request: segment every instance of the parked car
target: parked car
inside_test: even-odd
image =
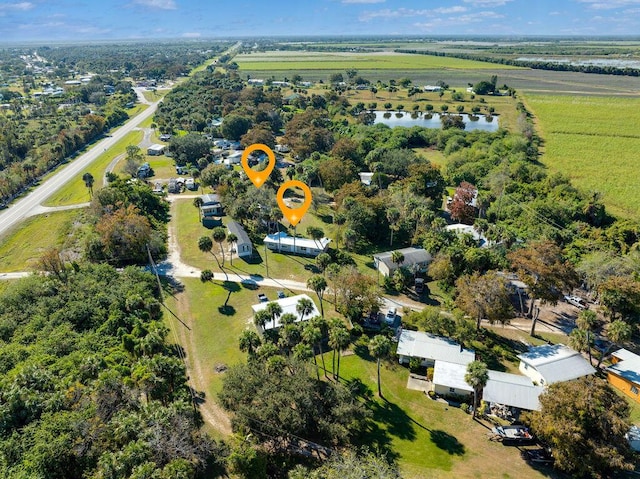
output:
[[[395,322],[395,321],[397,310],[396,308],[390,308],[387,313],[385,317],[385,323],[391,325]]]
[[[260,302],[268,302],[268,298],[264,293],[260,293],[257,295]]]
[[[286,296],[284,292],[285,291],[280,290],[278,292],[277,290],[277,295],[279,299],[285,298]]]
[[[424,285],[425,281],[424,278],[417,278],[416,277],[414,286],[415,288],[415,292],[419,294],[423,292],[424,290]]]
[[[588,309],[588,305],[586,301],[584,299],[577,296],[571,296],[573,295],[569,296],[564,296],[565,301],[570,304],[580,309]]]

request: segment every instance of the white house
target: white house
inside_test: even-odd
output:
[[[331,240],[325,237],[315,240],[306,238],[290,237],[284,232],[280,232],[265,236],[264,241],[265,245],[271,250],[283,253],[291,253],[315,257],[321,253],[326,251]]]
[[[259,86],[263,86],[264,84],[264,79],[249,79],[248,82],[249,85]]]
[[[432,258],[431,254],[421,248],[410,247],[397,250],[380,253],[373,256],[375,268],[385,276],[391,276],[398,267],[406,267],[412,270],[415,268],[420,272],[426,272],[429,263],[431,262]],[[404,260],[398,265],[392,261],[392,253],[395,251],[399,251],[404,256]]]
[[[224,164],[227,165],[236,165],[241,163],[242,153],[243,152],[234,152],[224,159]]]
[[[244,229],[239,223],[232,221],[227,224],[227,228],[229,233],[233,233],[237,238],[235,244],[235,248],[236,252],[239,257],[251,257],[253,253],[253,248],[252,243],[249,237]]]
[[[360,172],[358,174],[360,178],[361,183],[366,186],[370,186],[371,184],[374,173],[372,172]]]
[[[289,313],[294,315],[296,318],[295,322],[298,322],[312,318],[321,315],[314,301],[307,294],[294,295],[296,296],[287,297],[273,301],[272,302],[279,304],[282,309],[282,315]],[[304,298],[309,299],[313,305],[313,309],[310,314],[304,316],[304,319],[296,310],[299,300]],[[262,333],[267,330],[281,327],[280,318],[276,318],[274,326],[274,321],[268,321],[263,328],[256,326],[259,332]],[[269,302],[262,302],[251,306],[255,316],[258,311],[265,310]]]
[[[408,364],[411,358],[419,358],[422,360],[421,365],[429,367],[434,365],[435,361],[443,361],[451,363],[460,364],[465,366],[475,360],[475,352],[461,347],[462,346],[450,339],[419,331],[403,330],[400,335],[398,342],[397,351],[400,363]]]
[[[438,86],[430,85],[426,85],[422,88],[427,92],[438,92],[442,90],[442,87]]]
[[[455,224],[447,225],[444,230],[455,232],[454,233],[459,236],[466,234],[472,236],[475,241],[476,241],[480,247],[486,247],[490,245],[486,237],[481,233],[476,230],[472,225],[468,225],[460,223]]]
[[[535,386],[530,377],[514,374],[490,370],[488,372],[489,378],[483,390],[483,400],[488,403],[512,407],[525,410],[540,410],[539,396],[545,389],[541,386]]]
[[[443,395],[454,394],[462,396],[467,396],[473,393],[473,389],[465,380],[467,366],[463,364],[452,363],[439,360],[435,362],[433,378],[433,390],[436,394]]]
[[[153,156],[158,156],[164,154],[165,146],[166,145],[157,144],[153,144],[147,148],[147,154]]]
[[[567,381],[595,373],[595,370],[589,363],[580,353],[562,344],[544,345],[530,348],[528,352],[517,356],[520,360],[519,370],[536,384],[544,386],[558,382],[562,382]]]

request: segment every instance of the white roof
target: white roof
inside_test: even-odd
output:
[[[473,388],[464,380],[467,366],[462,364],[451,363],[444,361],[436,361],[434,366],[433,383],[439,385],[466,391],[473,392]]]
[[[539,396],[545,389],[541,386],[535,386],[530,378],[522,375],[513,374],[490,370],[488,370],[489,379],[483,390],[483,399],[488,402],[501,404],[528,410],[540,410]]]
[[[265,236],[264,241],[266,243],[285,245],[293,247],[295,243],[296,248],[304,247],[309,249],[322,250],[326,249],[331,240],[325,237],[317,240],[306,238],[295,237],[295,241],[293,237],[288,236],[285,232],[281,232],[273,234]]]
[[[484,245],[487,241],[487,238],[482,234],[477,231],[472,225],[468,225],[460,223],[448,225],[444,228],[448,231],[452,231],[458,235],[463,234],[467,234],[471,235],[474,239]]]
[[[473,350],[464,349],[455,341],[428,333],[416,331],[403,330],[398,341],[397,353],[398,355],[443,361],[459,364],[466,365],[475,359],[475,354]]]
[[[544,345],[532,348],[526,353],[517,356],[519,359],[530,366],[534,367],[542,376],[547,384],[566,381],[595,373],[595,369],[576,351],[562,344]]]
[[[640,356],[637,355],[625,349],[621,349],[611,354],[619,359],[619,362],[608,367],[606,371],[617,375],[635,384],[640,386]]]
[[[153,144],[147,148],[149,149],[147,150],[157,150],[159,151],[164,149],[165,147],[165,145],[157,144]]]
[[[313,310],[310,314],[305,316],[304,320],[307,320],[313,317],[320,315],[320,313],[314,301],[306,294],[302,294],[293,296],[271,301],[279,304],[282,309],[282,315],[289,313],[296,316],[296,323],[302,320],[296,309],[297,304],[300,299],[305,298],[310,299],[313,305]],[[262,302],[251,306],[254,313],[266,309],[268,302]],[[268,321],[263,328],[266,330],[274,328],[273,321]],[[275,322],[275,328],[281,327],[280,318],[277,318]]]
[[[361,172],[357,174],[359,174],[360,180],[364,185],[369,186],[371,183],[374,173],[370,172]]]

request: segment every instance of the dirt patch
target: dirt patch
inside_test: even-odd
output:
[[[203,372],[204,365],[197,361],[195,351],[195,347],[193,335],[193,319],[191,315],[186,295],[182,292],[175,295],[178,310],[177,315],[184,321],[184,325],[174,321],[174,329],[179,343],[185,350],[188,381],[190,387],[196,392],[207,391],[207,386]],[[206,397],[199,402],[199,409],[206,423],[224,435],[230,435],[232,432],[230,419],[226,412],[212,399]]]

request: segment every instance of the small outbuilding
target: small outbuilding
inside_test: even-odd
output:
[[[165,148],[167,146],[160,144],[153,144],[147,148],[147,154],[151,156],[159,156],[163,154],[164,154]]]
[[[536,386],[529,377],[521,375],[507,373],[493,370],[489,370],[488,373],[489,378],[483,390],[483,400],[491,405],[495,405],[506,406],[523,410],[540,410],[539,396],[545,389],[541,386]]]
[[[224,215],[223,207],[217,194],[206,194],[201,196],[202,204],[200,208],[200,215],[203,226],[210,227],[220,226],[223,223],[220,217]]]
[[[234,245],[235,251],[240,258],[251,257],[253,254],[253,248],[252,243],[248,235],[242,226],[237,222],[233,221],[226,224],[227,225],[228,232],[234,234],[237,238]]]
[[[400,267],[406,267],[415,272],[426,272],[429,264],[432,260],[432,255],[422,248],[409,247],[402,249],[380,253],[373,256],[375,266],[382,275],[387,277],[392,276],[396,269]],[[397,251],[404,257],[403,261],[398,264],[392,261],[392,254]]]
[[[439,360],[435,362],[433,378],[433,390],[436,394],[443,395],[449,395],[468,396],[473,393],[473,389],[465,380],[466,370],[467,366],[463,364],[453,363]]]

